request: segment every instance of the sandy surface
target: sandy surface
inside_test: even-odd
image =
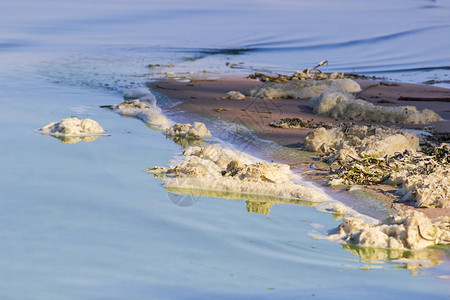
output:
[[[274,141],[285,147],[296,148],[300,146],[311,129],[289,129],[275,128],[267,125],[271,122],[284,118],[299,118],[336,124],[344,122],[333,118],[314,114],[308,106],[309,99],[280,99],[272,100],[249,98],[242,100],[220,100],[228,91],[238,91],[242,92],[262,82],[241,78],[226,78],[215,80],[196,80],[188,83],[169,80],[165,80],[149,83],[150,88],[182,102],[172,109],[183,111],[187,111],[211,118],[222,119],[246,125],[260,138]],[[360,98],[378,105],[389,106],[412,105],[421,110],[425,108],[431,109],[440,115],[445,121],[432,123],[425,125],[402,125],[402,128],[421,129],[432,124],[438,132],[450,132],[450,89],[431,86],[418,85],[378,81],[358,80],[363,90],[355,95]],[[290,164],[294,169],[302,170],[303,176],[323,186],[329,171],[327,166],[309,159],[299,162],[285,157],[274,155],[273,160],[279,161]],[[394,188],[383,185],[377,185],[365,189],[393,210],[411,209],[413,207],[397,202],[397,197],[393,195]],[[444,215],[450,216],[450,208],[442,209],[431,208],[427,209],[416,209],[425,213],[431,218]],[[343,192],[342,188],[328,187],[328,191],[339,194]],[[313,170],[309,167],[312,162],[319,170]],[[369,122],[354,122],[358,124],[372,124]]]

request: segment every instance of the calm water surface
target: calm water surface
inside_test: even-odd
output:
[[[166,191],[158,180],[144,173],[147,167],[165,164],[184,149],[140,121],[121,117],[98,106],[120,102],[123,89],[138,86],[166,71],[184,72],[208,70],[208,76],[241,74],[264,69],[286,72],[307,68],[327,58],[330,71],[351,71],[413,82],[435,79],[445,84],[449,67],[450,5],[448,1],[319,1],[309,2],[287,1],[85,1],[71,2],[45,1],[0,1],[0,217],[0,299],[305,299],[381,299],[394,297],[398,299],[447,299],[450,293],[448,280],[441,278],[450,275],[448,247],[402,254],[348,247],[314,237],[339,224],[338,216],[319,212],[307,203],[275,204],[267,212],[267,199],[260,203],[235,195],[204,195],[186,196]],[[33,129],[72,115],[96,119],[111,135],[91,142],[66,143],[34,133]],[[148,69],[147,64],[175,64],[174,68]],[[224,62],[237,63],[242,69],[227,68]],[[169,99],[161,99],[162,107],[170,107]]]

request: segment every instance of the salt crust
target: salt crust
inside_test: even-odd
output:
[[[59,122],[53,122],[48,124],[37,130],[41,133],[57,136],[74,137],[80,137],[94,135],[101,135],[105,132],[103,128],[95,121],[90,119],[81,119],[81,120],[76,117],[69,118],[63,119]]]
[[[294,177],[288,165],[282,164],[262,162],[257,162],[251,157],[239,151],[223,148],[219,145],[209,145],[202,147],[192,147],[187,149],[183,154],[184,161],[178,165],[167,168],[156,167],[148,170],[149,172],[157,174],[166,175],[167,177],[163,179],[165,187],[170,188],[197,189],[266,195],[282,198],[298,199],[317,202],[331,200],[322,190],[306,183],[294,183]]]
[[[362,157],[367,155],[380,158],[407,150],[416,150],[419,145],[419,140],[414,133],[378,126],[363,126],[348,124],[343,124],[340,126],[332,129],[318,128],[310,132],[305,139],[305,144],[306,150],[317,152],[324,155],[324,160],[327,162],[339,161],[344,162]]]
[[[241,93],[237,91],[231,91],[227,93],[220,99],[227,100],[245,100],[246,96]]]
[[[400,213],[398,216],[390,216],[376,224],[369,224],[358,218],[350,217],[345,217],[342,224],[331,233],[329,238],[335,240],[340,240],[346,243],[369,247],[396,249],[418,249],[440,244],[450,244],[450,217],[440,218],[432,221],[426,217],[423,213],[411,210]]]
[[[137,99],[141,101],[146,101],[150,103],[152,105],[156,105],[157,100],[156,99],[152,93],[146,88],[132,88],[134,89],[129,89],[124,92],[123,96],[125,100],[135,100]]]
[[[140,119],[144,122],[163,130],[170,128],[171,123],[162,113],[161,109],[156,106],[151,104],[149,105],[139,100],[134,100],[132,101],[126,101],[112,106],[112,109],[118,113],[124,116],[134,117]]]
[[[359,92],[361,89],[358,83],[350,79],[328,79],[326,80],[292,80],[289,84],[285,84],[270,82],[266,82],[263,84],[252,88],[247,92],[251,97],[269,99],[292,98],[294,99],[299,98],[309,98],[318,96],[327,91],[337,91],[347,93]]]
[[[200,122],[194,122],[193,126],[189,124],[180,124],[178,123],[169,128],[165,131],[165,134],[169,136],[188,138],[197,139],[202,139],[210,137],[211,135],[210,131],[206,128],[205,124],[204,124]]]
[[[413,106],[394,106],[390,107],[382,106],[377,106],[361,99],[357,99],[352,95],[334,91],[328,91],[310,100],[309,105],[315,113],[326,115],[330,115],[335,118],[350,120],[381,122],[386,122],[400,124],[423,124],[431,122],[436,122],[444,120],[440,116],[431,110],[427,109],[419,111]]]

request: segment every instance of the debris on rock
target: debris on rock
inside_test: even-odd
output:
[[[287,118],[283,119],[279,119],[281,120],[271,122],[269,125],[270,126],[278,128],[317,128],[322,127],[328,129],[335,127],[333,124],[327,123],[322,122],[316,123],[312,120],[304,120],[300,118]]]
[[[316,80],[335,79],[374,79],[374,77],[345,73],[330,73],[322,72],[318,70],[313,68],[314,69],[306,69],[303,71],[297,71],[292,75],[284,75],[280,74],[275,76],[271,76],[266,74],[255,72],[257,73],[252,74],[247,77],[249,79],[254,79],[264,82],[287,83],[294,80],[305,80],[312,79]]]
[[[450,207],[450,167],[449,163],[450,151],[450,146],[445,144],[441,146],[424,152],[407,151],[383,158],[378,158],[367,156],[361,158],[357,158],[341,163],[340,167],[336,169],[328,182],[330,185],[351,184],[362,184],[367,185],[384,183],[400,187],[395,193],[400,196],[400,201],[405,202],[410,202],[414,207],[421,208],[435,207],[440,208],[445,208]]]

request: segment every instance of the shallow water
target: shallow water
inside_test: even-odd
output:
[[[356,1],[298,3],[294,1],[261,2],[153,1],[86,1],[73,3],[48,1],[0,2],[0,166],[2,170],[0,186],[0,299],[107,299],[298,298],[371,299],[392,297],[414,299],[449,297],[448,280],[438,278],[450,274],[447,248],[401,254],[408,262],[388,252],[346,247],[317,237],[339,224],[338,215],[322,213],[304,203],[278,203],[266,210],[272,199],[263,199],[265,214],[246,212],[259,207],[245,203],[253,199],[231,195],[183,195],[164,190],[158,179],[144,173],[147,167],[167,164],[182,148],[137,120],[122,117],[98,106],[120,102],[122,90],[139,85],[162,72],[210,71],[206,75],[243,73],[255,69],[290,71],[314,65],[320,60],[329,59],[331,70],[374,73],[415,82],[431,79],[446,80],[449,40],[441,37],[449,36],[448,2],[411,1],[363,3]],[[34,133],[33,129],[72,115],[94,118],[112,135],[87,143],[65,144],[54,138]],[[147,64],[171,64],[176,67],[150,70]],[[238,63],[245,69],[232,69],[225,66],[226,61]],[[162,99],[162,107],[170,107],[170,100]],[[236,146],[242,148],[243,140],[235,140]]]

